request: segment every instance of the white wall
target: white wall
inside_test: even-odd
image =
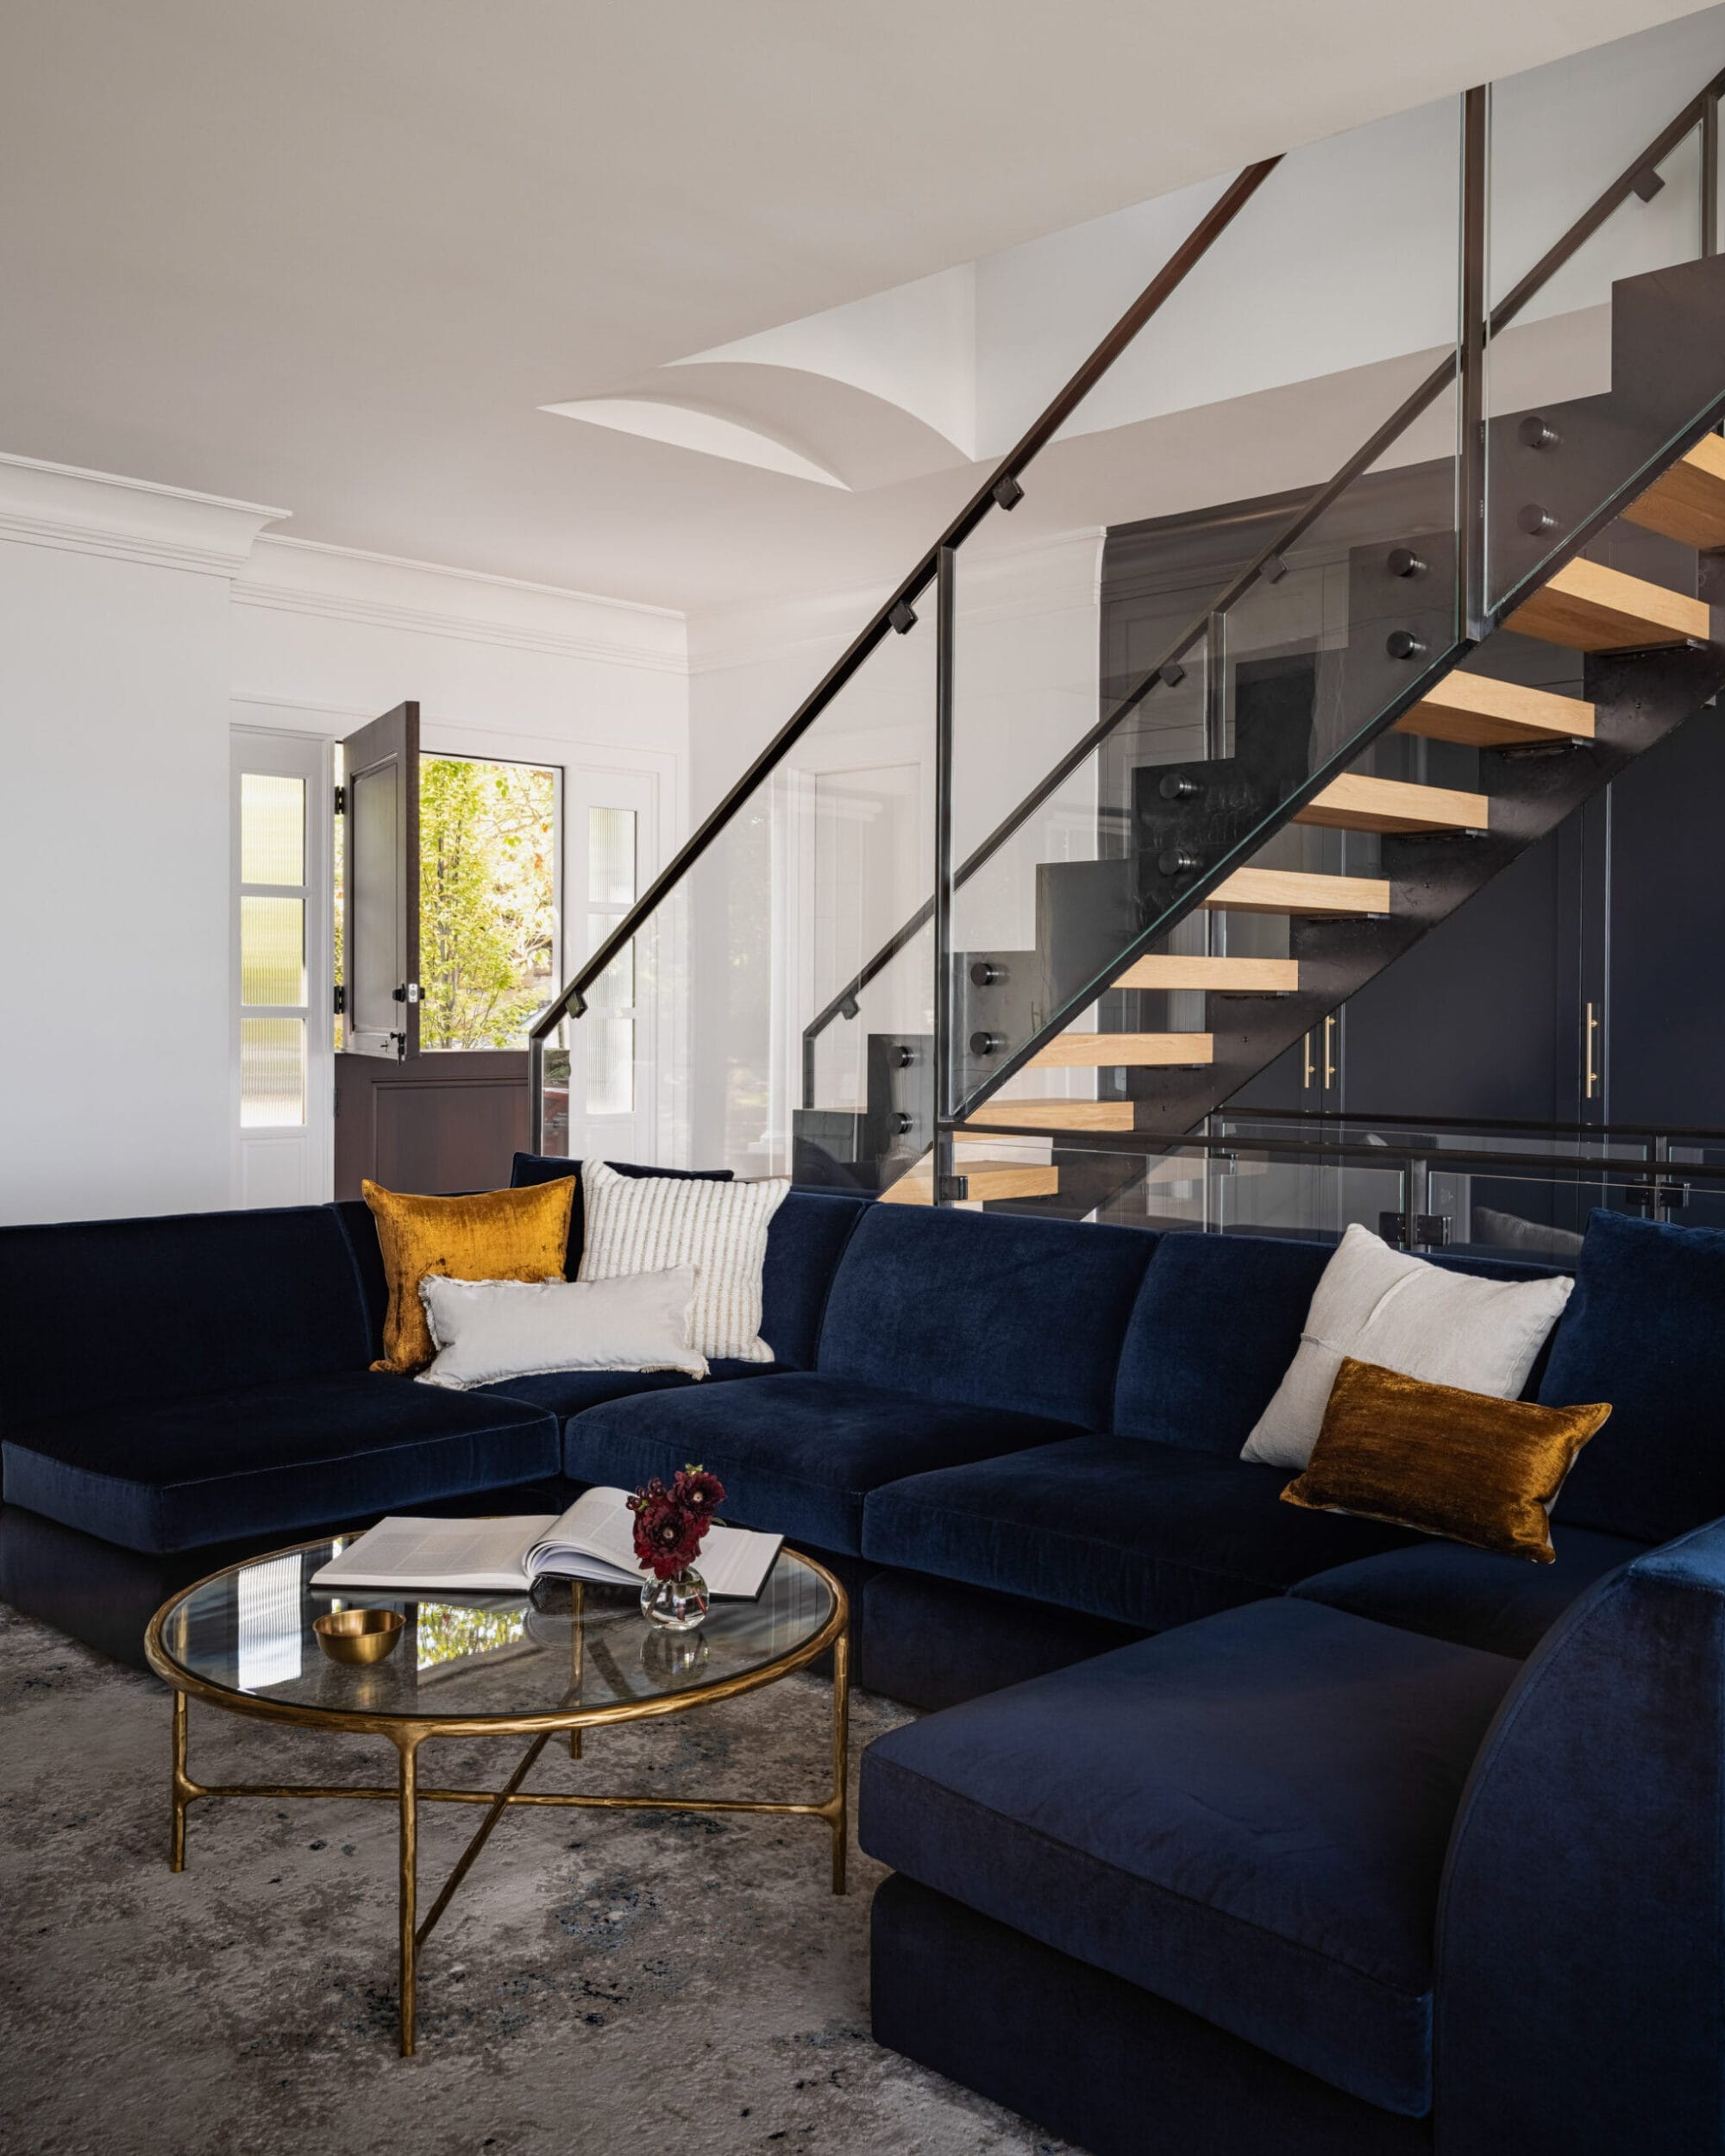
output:
[[[0,916],[9,993],[0,1072],[0,1217],[12,1221],[222,1206],[228,1201],[228,577],[267,512],[159,490],[127,488],[34,464],[0,461],[0,730],[4,742],[4,842],[0,846]]]
[[[651,774],[662,802],[661,848],[674,840],[687,786],[687,693],[682,622],[677,615],[325,548],[254,539],[263,523],[284,514],[0,456],[0,730],[5,743],[5,843],[0,846],[0,912],[11,993],[0,1077],[0,1220],[87,1218],[226,1206],[237,1200],[231,1089],[229,737],[235,723],[330,737],[403,699],[418,698],[428,746],[470,746]]]

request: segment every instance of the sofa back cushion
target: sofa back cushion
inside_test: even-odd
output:
[[[1237,1457],[1295,1357],[1314,1291],[1335,1249],[1331,1244],[1260,1236],[1182,1232],[1162,1237],[1129,1323],[1120,1359],[1112,1416],[1115,1432]],[[1488,1280],[1518,1282],[1559,1272],[1561,1268],[1481,1258],[1440,1256],[1430,1263]]]
[[[361,1293],[348,1244],[331,1208],[317,1206],[0,1229],[0,1309],[5,1310],[9,1349],[0,1369],[0,1413],[9,1430],[40,1418],[159,1399],[275,1384],[367,1365],[373,1351]]]
[[[1158,1237],[1147,1231],[873,1203],[849,1239],[828,1299],[817,1363],[821,1372],[945,1401],[1050,1417],[1091,1429],[1106,1428],[1123,1332]]]
[[[1578,1269],[1578,1287],[1556,1333],[1539,1397],[1555,1406],[1608,1400],[1614,1407],[1611,1420],[1578,1463],[1556,1506],[1555,1520],[1659,1543],[1725,1514],[1725,1232],[1640,1220],[1602,1210],[1591,1215]]]

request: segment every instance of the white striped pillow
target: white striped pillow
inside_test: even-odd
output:
[[[764,1363],[775,1359],[771,1347],[760,1338],[762,1278],[768,1222],[790,1188],[789,1178],[727,1182],[664,1177],[624,1177],[600,1160],[583,1163],[584,1239],[578,1278],[586,1282],[693,1265],[699,1273],[690,1316],[691,1346],[702,1356]]]

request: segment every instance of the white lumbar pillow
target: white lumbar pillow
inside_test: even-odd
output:
[[[600,1160],[583,1164],[584,1241],[578,1279],[585,1283],[687,1264],[699,1269],[690,1332],[693,1347],[706,1356],[769,1363],[775,1359],[771,1347],[760,1338],[762,1279],[768,1222],[791,1187],[788,1177],[737,1182],[620,1175]]]
[[[419,1292],[437,1354],[418,1382],[458,1389],[546,1372],[584,1369],[681,1371],[699,1380],[708,1372],[705,1357],[690,1344],[690,1320],[699,1287],[696,1269],[686,1266],[602,1282],[467,1281],[433,1275],[422,1279]]]
[[[1503,1283],[1462,1275],[1396,1250],[1358,1224],[1349,1226],[1316,1286],[1295,1357],[1244,1446],[1241,1458],[1300,1470],[1308,1466],[1340,1363],[1349,1357],[1421,1380],[1507,1399],[1518,1397],[1549,1332],[1560,1315],[1575,1284],[1568,1276]]]

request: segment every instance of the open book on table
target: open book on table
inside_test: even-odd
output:
[[[536,1579],[549,1575],[637,1588],[650,1577],[634,1557],[632,1518],[623,1489],[599,1487],[585,1492],[563,1514],[467,1519],[386,1516],[312,1576],[312,1588],[333,1591],[354,1589],[414,1591],[527,1593]],[[781,1547],[782,1537],[712,1524],[695,1563],[714,1596],[751,1599],[757,1595]]]

